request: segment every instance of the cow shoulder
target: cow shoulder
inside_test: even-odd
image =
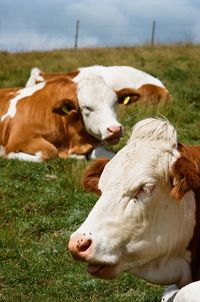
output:
[[[99,179],[102,173],[105,166],[109,161],[109,159],[107,158],[99,158],[90,164],[85,171],[82,180],[82,185],[84,189],[84,190],[95,193],[100,196],[101,192],[98,187]]]

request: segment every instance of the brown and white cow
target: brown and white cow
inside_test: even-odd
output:
[[[200,147],[178,144],[176,130],[168,121],[150,118],[141,121],[134,126],[132,134],[126,146],[122,149],[109,161],[95,162],[94,166],[89,167],[85,175],[84,184],[89,187],[100,195],[99,199],[87,218],[77,231],[72,234],[69,243],[69,249],[75,258],[88,263],[88,272],[94,276],[107,279],[116,277],[120,272],[131,272],[153,283],[162,284],[175,284],[181,287],[193,281],[200,280],[200,262],[199,258],[200,252]],[[99,180],[98,173],[102,173]]]
[[[124,89],[132,89],[137,91],[140,95],[140,100],[144,100],[150,102],[168,101],[169,94],[168,91],[161,81],[153,76],[145,72],[129,66],[107,66],[93,65],[95,66],[83,67],[78,69],[79,73],[74,77],[74,80],[77,81],[92,73],[102,77],[108,86],[112,88],[115,91],[122,91],[122,93]],[[127,97],[119,100],[120,102],[125,104],[125,105],[133,103],[139,99],[137,98],[132,99]]]
[[[4,147],[3,152],[1,149],[1,154],[9,158],[16,158],[34,161],[46,160],[58,156],[66,158],[66,157],[76,155],[84,155],[91,151],[94,147],[99,145],[101,141],[106,141],[109,143],[117,143],[122,133],[122,129],[121,125],[116,119],[115,105],[117,95],[100,79],[93,76],[89,76],[76,84],[66,77],[39,83],[31,87],[21,89],[15,88],[0,90],[0,145]],[[93,100],[92,105],[87,95],[93,95]],[[95,101],[100,98],[102,102]]]
[[[77,83],[82,79],[89,75],[94,74],[102,77],[106,84],[115,91],[118,95],[118,103],[122,103],[126,105],[134,103],[139,100],[142,101],[147,101],[151,103],[168,100],[169,94],[167,89],[160,80],[147,73],[132,67],[128,66],[102,66],[96,65],[93,66],[78,68],[78,70],[68,73],[46,73],[42,72],[37,68],[32,69],[30,77],[27,82],[25,86],[31,86],[39,82],[46,81],[54,77],[61,77],[65,75],[72,78],[75,83]]]

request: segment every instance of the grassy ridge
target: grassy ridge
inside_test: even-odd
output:
[[[74,70],[78,67],[96,64],[109,65],[130,65],[148,72],[161,79],[168,89],[171,95],[171,100],[173,104],[164,108],[148,108],[148,111],[140,106],[136,105],[133,110],[128,108],[130,114],[123,114],[119,113],[120,118],[125,125],[127,120],[129,120],[128,127],[132,126],[135,122],[147,115],[160,114],[164,115],[177,127],[180,139],[189,142],[199,143],[200,109],[200,93],[199,82],[200,78],[199,74],[200,66],[199,53],[200,49],[199,45],[186,44],[182,45],[157,46],[153,48],[148,46],[129,48],[114,48],[92,49],[64,50],[57,50],[49,52],[36,52],[12,54],[4,52],[0,52],[0,87],[23,87],[26,82],[32,67],[36,66],[47,72],[68,71]]]
[[[96,195],[83,192],[80,184],[83,171],[89,163],[82,161],[57,159],[44,163],[30,163],[13,160],[8,161],[0,158],[0,286],[0,301],[103,301],[107,302],[122,301],[151,302],[160,300],[162,288],[158,286],[153,286],[129,274],[125,274],[110,282],[91,278],[85,271],[85,265],[73,261],[67,250],[66,246],[70,233],[77,228],[86,217],[96,200]],[[120,144],[113,149],[119,150],[124,144],[131,132],[131,128],[134,123],[144,117],[164,115],[176,126],[180,140],[187,143],[200,144],[200,92],[199,85],[200,65],[199,56],[200,46],[190,45],[169,46],[122,48],[67,50],[58,50],[50,52],[37,52],[12,54],[0,51],[0,87],[11,87],[24,86],[32,67],[37,66],[45,71],[69,71],[81,66],[96,64],[113,65],[130,65],[144,70],[160,78],[169,89],[171,96],[171,102],[166,105],[144,107],[139,104],[125,108],[119,108],[119,117],[125,127],[125,135]]]

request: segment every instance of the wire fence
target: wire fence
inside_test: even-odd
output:
[[[43,24],[44,25],[38,24],[34,26],[34,27],[23,23],[15,25],[4,23],[4,25],[0,18],[0,50],[15,51],[45,50],[59,48],[73,48],[94,47],[131,46],[141,44],[151,44],[152,46],[156,43],[166,43],[195,42],[195,37],[187,27],[188,26],[166,26],[159,24],[154,20],[150,25],[145,27],[137,26],[118,26],[114,29],[111,25],[110,29],[104,24],[101,25],[87,26],[83,24],[78,20],[73,25],[67,26]]]

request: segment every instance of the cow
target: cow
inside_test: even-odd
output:
[[[134,103],[139,100],[144,101],[151,103],[166,102],[169,97],[169,93],[167,89],[164,85],[160,80],[145,72],[129,66],[105,66],[93,65],[95,66],[83,67],[77,69],[77,70],[67,73],[45,73],[37,68],[33,68],[31,72],[30,76],[25,86],[31,86],[38,82],[46,81],[56,76],[61,78],[64,74],[72,78],[74,82],[78,83],[82,79],[86,77],[91,74],[95,74],[102,77],[106,84],[115,91],[118,95],[118,103],[122,104],[127,105]]]
[[[57,156],[64,158],[77,156],[80,157],[85,156],[97,146],[103,141],[109,144],[114,144],[118,142],[122,134],[122,127],[116,118],[115,106],[117,95],[98,77],[91,75],[76,84],[70,79],[65,77],[57,79],[52,79],[47,82],[41,82],[33,86],[20,89],[18,88],[6,88],[0,90],[0,135],[1,155],[10,158],[15,158],[33,161],[41,161],[50,159]],[[88,95],[93,96],[93,100],[92,104]]]
[[[70,237],[68,247],[75,259],[84,261],[88,263],[87,271],[94,277],[109,279],[116,278],[121,272],[130,272],[152,283],[164,285],[176,284],[180,288],[192,282],[200,279],[200,263],[199,259],[200,251],[200,146],[192,146],[179,143],[177,139],[177,133],[175,129],[167,120],[156,118],[147,118],[137,123],[133,128],[132,134],[128,142],[110,161],[104,159],[91,165],[86,172],[84,178],[92,178],[83,180],[84,184],[99,195],[99,199],[84,222]]]

